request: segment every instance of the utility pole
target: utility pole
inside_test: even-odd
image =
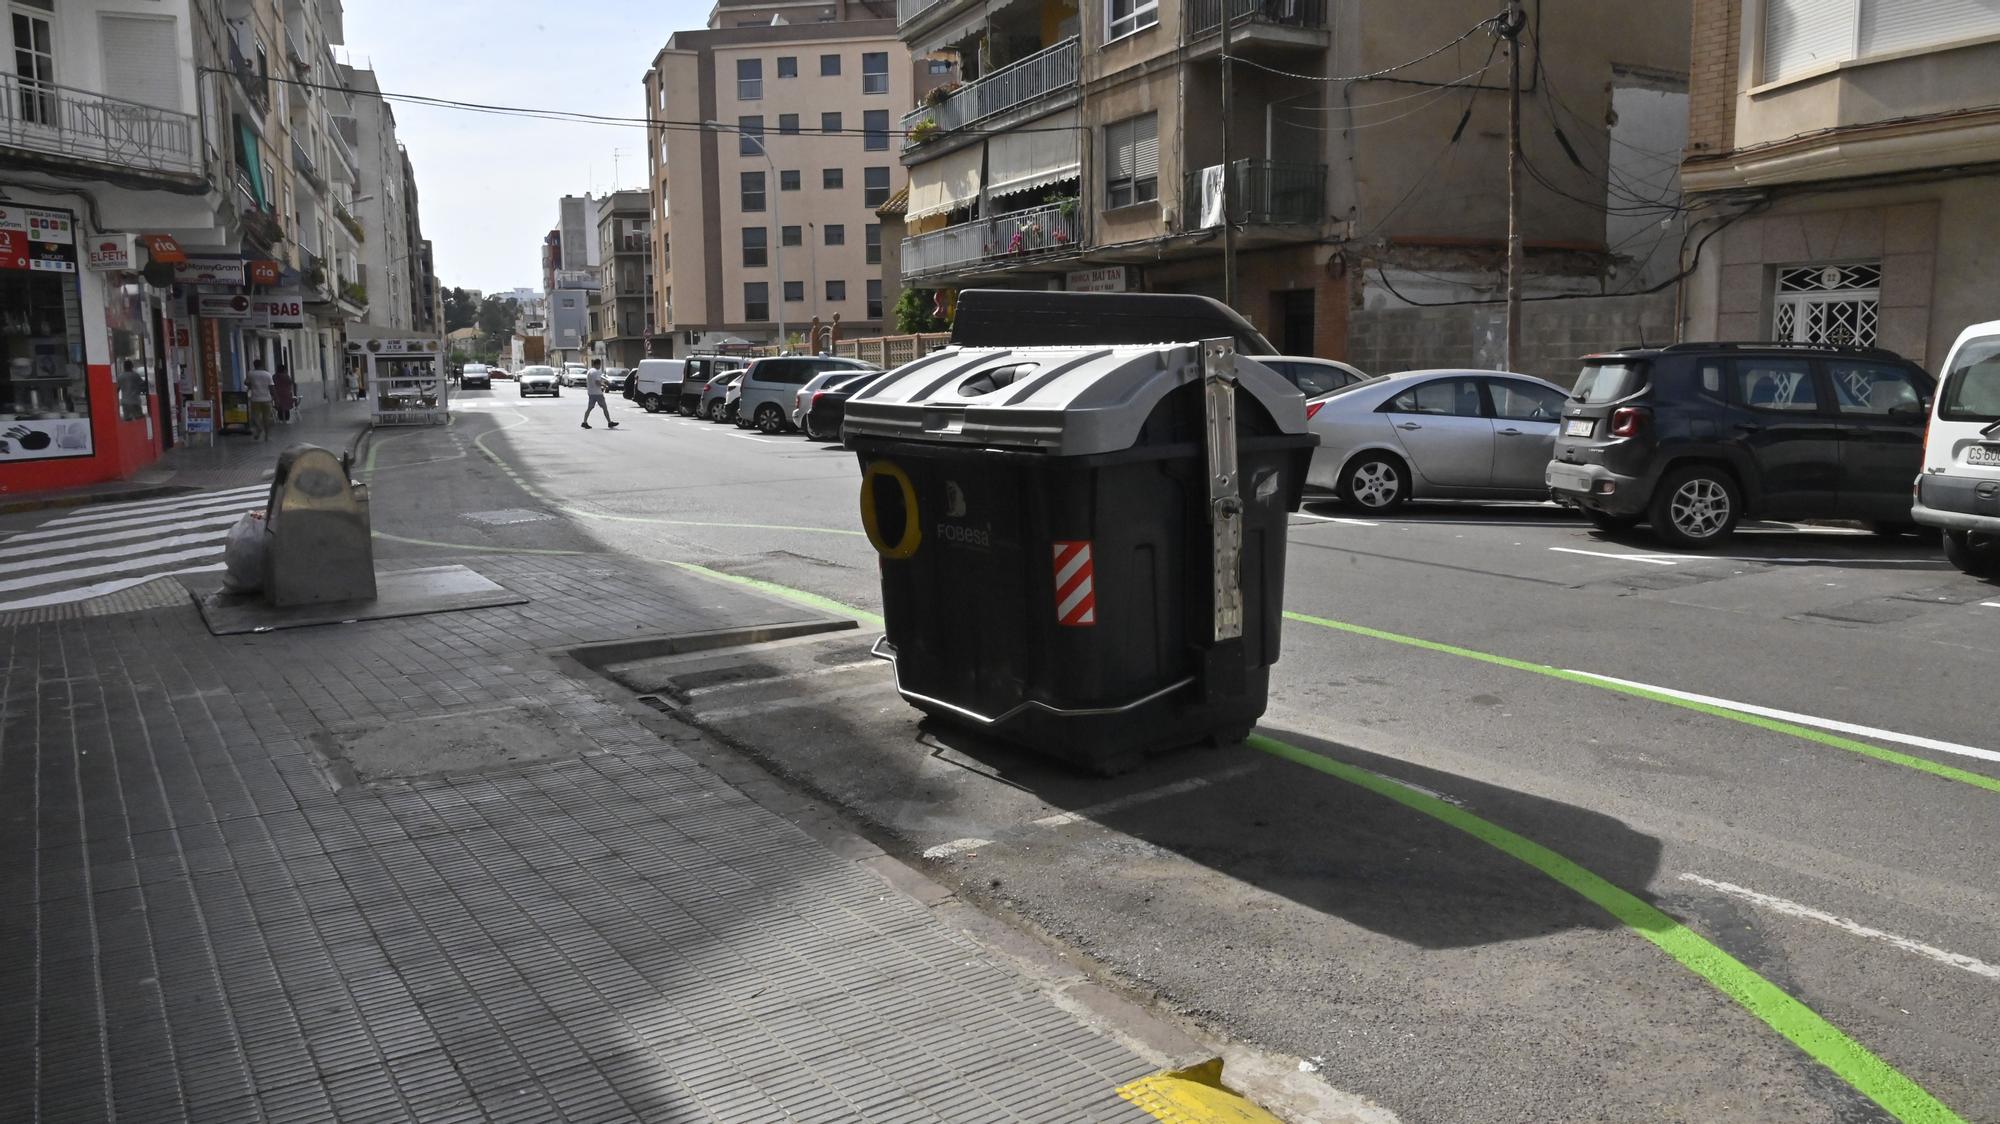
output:
[[[1215,0],[1221,11],[1220,49],[1221,109],[1221,136],[1224,303],[1233,309],[1236,305],[1237,278],[1231,158],[1232,154],[1232,68],[1230,56],[1231,6],[1235,0]]]
[[[1508,40],[1509,58],[1508,155],[1507,160],[1508,223],[1505,292],[1506,314],[1505,369],[1518,372],[1521,340],[1523,246],[1520,209],[1521,187],[1521,34],[1526,20],[1519,0],[1508,0],[1506,24],[1499,33]]]

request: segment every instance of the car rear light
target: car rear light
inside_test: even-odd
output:
[[[1620,407],[1612,414],[1609,435],[1616,437],[1630,437],[1637,436],[1647,411],[1636,407]]]
[[[1306,416],[1308,420],[1312,420],[1324,405],[1324,401],[1307,402],[1306,411]]]

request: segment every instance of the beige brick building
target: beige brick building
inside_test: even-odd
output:
[[[883,324],[880,221],[874,210],[904,185],[895,120],[914,97],[911,57],[895,36],[895,21],[860,4],[723,3],[715,8],[708,28],[675,33],[644,78],[649,130],[657,323],[671,332],[673,354],[720,341],[773,342],[781,321],[791,337],[802,337],[815,318],[830,323],[837,315],[845,335],[874,334]]]

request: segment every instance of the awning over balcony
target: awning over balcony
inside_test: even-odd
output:
[[[988,191],[994,197],[1030,190],[1079,176],[1081,147],[1077,110],[1071,109],[1030,122],[1019,129],[997,135],[987,143],[988,165]]]
[[[910,170],[910,194],[907,218],[913,220],[970,206],[979,198],[984,147],[976,144],[935,160],[913,166]]]

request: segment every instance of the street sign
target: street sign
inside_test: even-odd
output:
[[[215,403],[207,400],[189,400],[184,403],[185,421],[185,431],[190,434],[206,434],[215,432]]]
[[[88,241],[86,259],[88,268],[93,271],[126,271],[134,268],[134,236],[129,233],[103,234]]]

